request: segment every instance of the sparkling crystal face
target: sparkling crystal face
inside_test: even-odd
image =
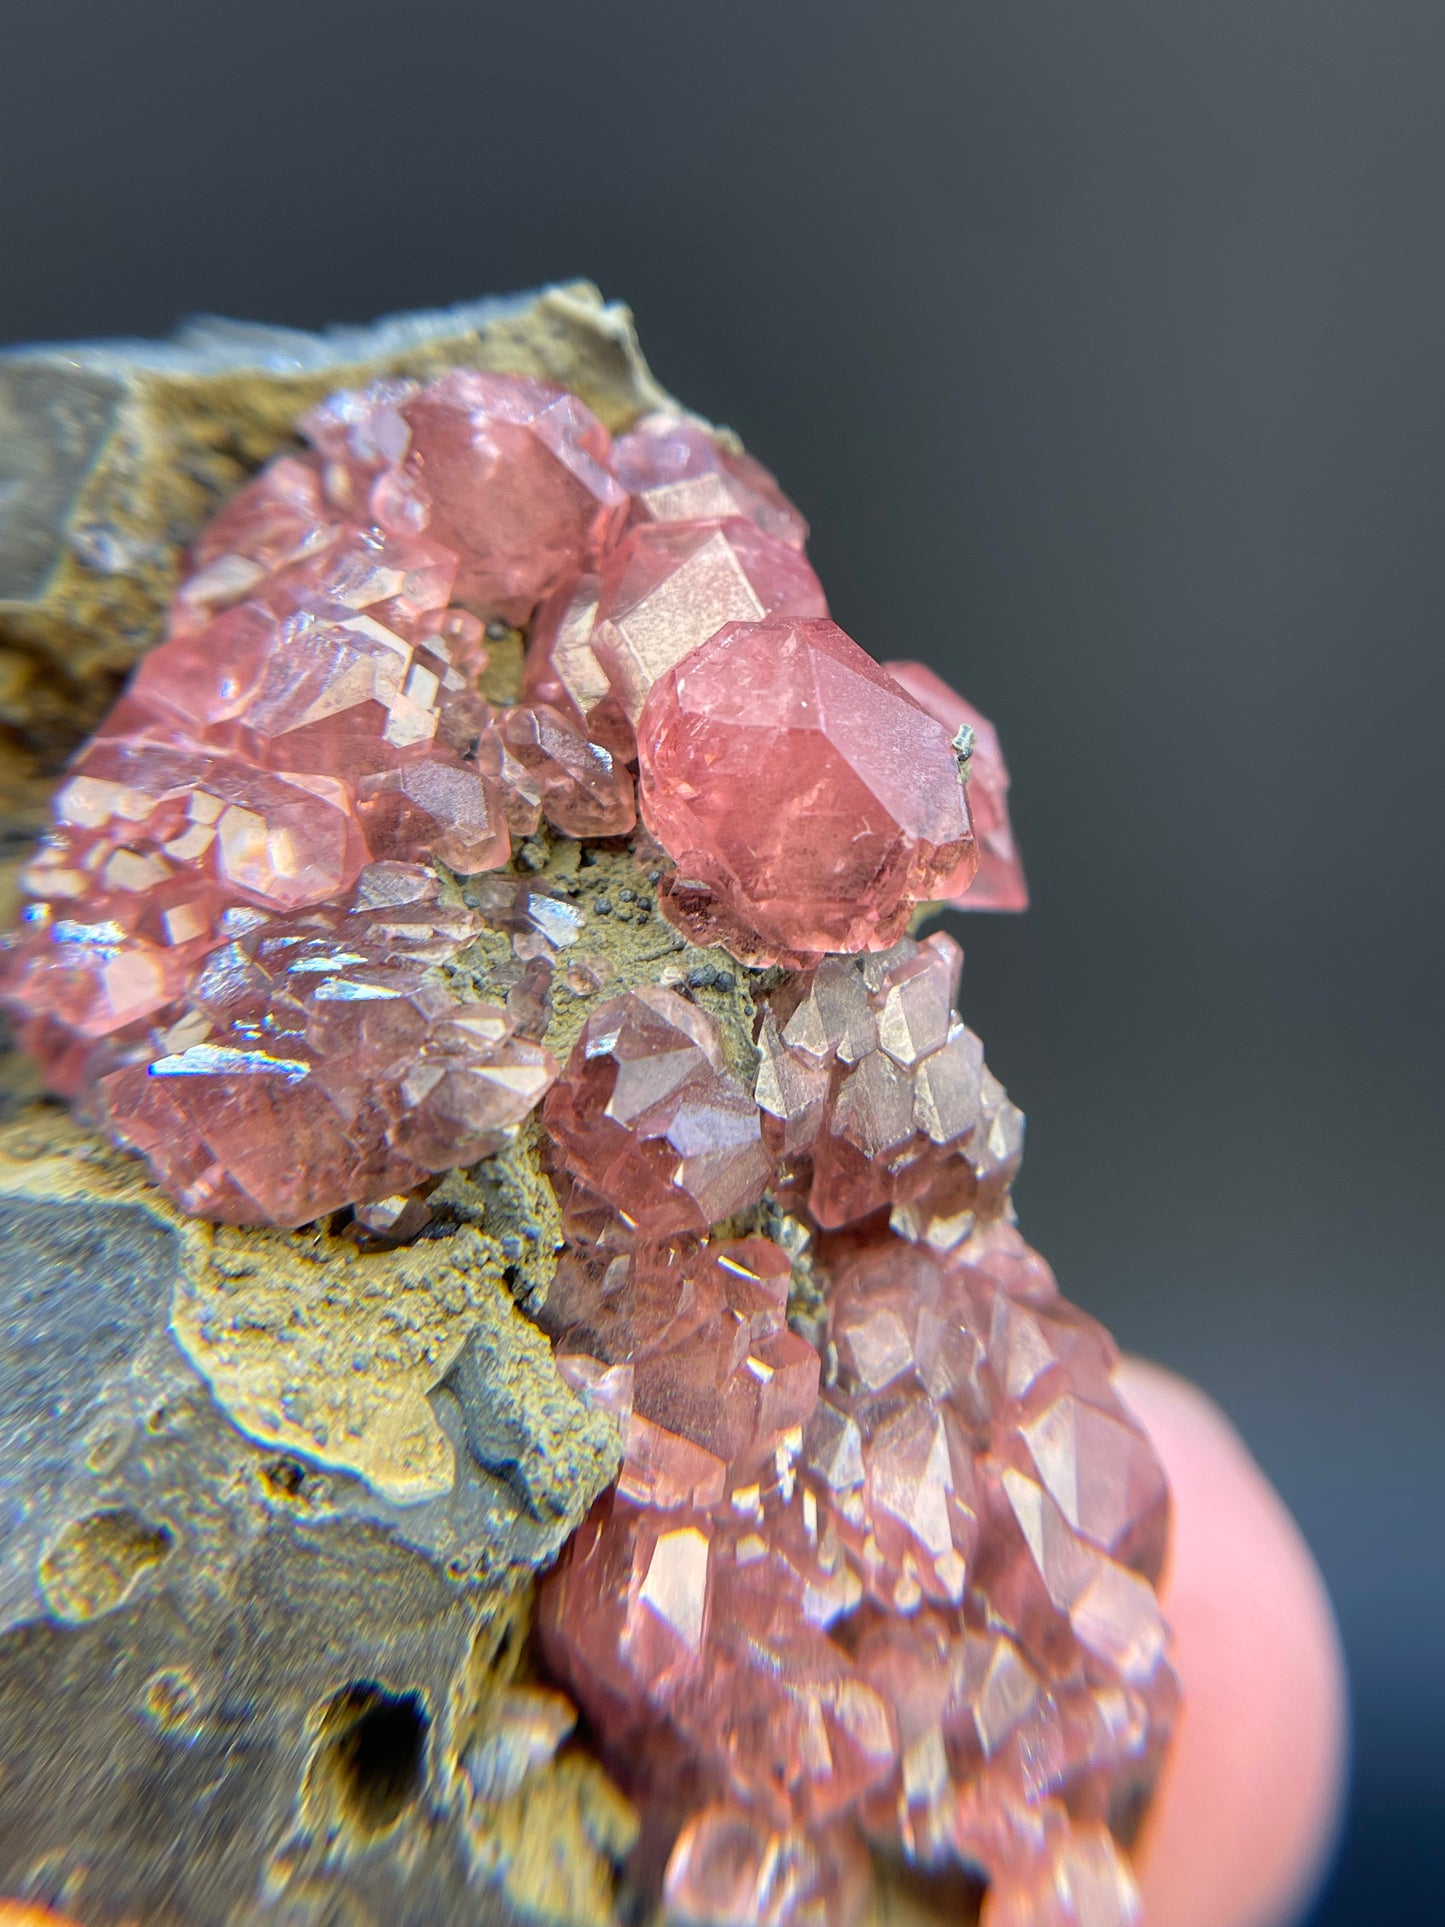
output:
[[[429,1185],[536,1132],[566,1232],[539,1314],[566,1385],[618,1427],[622,1468],[541,1589],[541,1646],[645,1820],[633,1877],[678,1923],[842,1927],[867,1911],[871,1853],[987,1877],[987,1927],[1112,1927],[1135,1918],[1134,1886],[1109,1823],[1137,1811],[1159,1766],[1177,1696],[1154,1588],[1165,1554],[1169,1500],[1157,1458],[1111,1388],[1112,1348],[1016,1232],[1009,1196],[1024,1126],[957,1010],[962,955],[949,937],[904,934],[920,902],[1023,907],[1002,756],[990,724],[918,663],[881,667],[828,618],[800,515],[762,467],[685,415],[648,414],[614,442],[578,398],[518,377],[459,371],[335,396],[305,421],[310,451],[273,460],[198,538],[162,641],[58,790],[53,827],[25,873],[26,917],[0,953],[0,993],[55,1089],[78,1100],[188,1213],[240,1225],[304,1225],[347,1207],[363,1235],[403,1242],[427,1226]],[[509,1795],[574,1724],[560,1692],[527,1687],[466,1766],[474,1790]],[[526,629],[519,700],[495,706],[480,693],[501,622]],[[630,878],[611,898],[577,885],[587,863]]]
[[[826,952],[883,949],[901,935],[913,905],[974,862],[974,846],[959,767],[948,733],[830,620],[731,622],[655,682],[639,725],[639,780],[643,820],[678,866],[667,912],[695,941],[723,941],[753,962],[799,965]]]
[[[705,1014],[673,992],[662,988],[636,992],[608,1002],[592,1013],[545,1110],[545,1121],[566,1169],[642,1234],[659,1237],[681,1231],[702,1231],[760,1199],[772,1169],[756,1104],[725,1065],[715,1029]]]

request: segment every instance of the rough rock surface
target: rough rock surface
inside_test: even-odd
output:
[[[208,1265],[183,1225],[125,1168],[44,1111],[6,1128],[0,1154],[7,1345],[0,1363],[0,1431],[7,1440],[0,1598],[0,1860],[4,1887],[64,1906],[85,1922],[512,1919],[518,1905],[570,1921],[607,1918],[608,1862],[631,1838],[628,1811],[590,1762],[539,1755],[531,1788],[567,1842],[574,1892],[547,1900],[549,1871],[526,1863],[519,1811],[470,1784],[462,1763],[469,1749],[506,1743],[531,1570],[554,1552],[586,1490],[607,1478],[610,1442],[583,1418],[510,1301],[479,1321],[433,1394],[432,1424],[455,1468],[447,1491],[408,1507],[362,1476],[374,1443],[360,1438],[330,1457],[290,1450],[293,1427],[254,1426],[250,1381],[218,1371],[202,1343],[190,1360],[175,1339]],[[233,1314],[269,1387],[293,1350],[288,1390],[321,1398],[337,1377],[375,1391],[373,1375],[266,1324],[264,1305]],[[344,1281],[332,1287],[342,1322],[367,1300]],[[356,1268],[388,1258],[348,1251]]]

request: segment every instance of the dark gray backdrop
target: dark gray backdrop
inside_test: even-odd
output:
[[[878,655],[928,657],[1001,724],[1037,908],[1025,921],[967,921],[966,1010],[1032,1125],[1020,1206],[1069,1290],[1139,1348],[1196,1375],[1228,1407],[1300,1518],[1330,1579],[1349,1645],[1358,1749],[1350,1829],[1319,1923],[1436,1923],[1445,1864],[1445,1423],[1442,1419],[1440,869],[1445,361],[1445,9],[1435,0],[912,2],[472,0],[6,0],[0,18],[0,340],[159,331],[197,308],[311,325],[585,273],[634,305],[657,372],[692,404],[740,429],[814,519],[814,554],[840,620]]]

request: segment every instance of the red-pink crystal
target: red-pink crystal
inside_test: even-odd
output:
[[[611,748],[621,748],[630,758],[634,742],[632,729],[615,700],[611,700],[611,684],[592,647],[600,589],[600,578],[590,573],[554,592],[539,608],[530,629],[524,663],[524,692],[529,699],[542,702],[572,715],[579,726]]]
[[[486,1004],[461,1002],[434,980],[432,965],[449,960],[476,929],[475,919],[439,906],[435,878],[415,866],[380,864],[364,872],[350,907],[276,919],[258,918],[247,932],[211,955],[148,1050],[100,1076],[96,1100],[113,1135],[147,1156],[159,1181],[194,1215],[234,1222],[306,1223],[344,1204],[404,1193],[431,1173],[493,1152],[541,1098],[556,1069],[547,1051],[516,1033],[505,1012]]]
[[[427,385],[384,383],[362,393],[334,397],[307,418],[306,431],[325,459],[328,488],[344,512],[400,536],[422,534],[456,552],[459,565],[456,589],[459,600],[511,622],[522,622],[546,595],[608,545],[627,513],[627,495],[610,470],[611,441],[601,423],[575,396],[526,378],[456,369]]]
[[[686,1476],[692,1462],[657,1439],[696,1445],[698,1389],[753,1410],[746,1370],[720,1377],[701,1332],[735,1245],[662,1256],[578,1258],[548,1310],[568,1377],[625,1423],[624,1473],[542,1588],[541,1621],[545,1652],[582,1704],[627,1783],[678,1817],[666,1893],[687,1918],[732,1920],[744,1906],[774,1906],[780,1922],[847,1920],[867,1885],[810,1874],[800,1891],[775,1901],[767,1855],[786,1869],[804,1838],[821,1844],[849,1816],[923,1865],[980,1867],[996,1886],[995,1915],[1011,1927],[1026,1895],[1063,1927],[1076,1893],[1127,1906],[1130,1876],[1100,1824],[1156,1771],[1176,1696],[1151,1583],[1163,1558],[1164,1484],[1152,1451],[1111,1390],[1112,1346],[1099,1328],[1049,1293],[1047,1272],[1008,1229],[969,1240],[966,1263],[883,1235],[863,1240],[827,1276],[828,1333],[837,1376],[813,1406],[796,1446],[780,1444],[768,1462],[750,1422],[751,1456],[721,1462],[710,1486]],[[668,1373],[649,1377],[642,1363],[658,1329],[666,1332]],[[720,1413],[703,1422],[714,1444],[728,1421]],[[743,1269],[760,1282],[767,1268],[752,1256]],[[1037,1303],[1012,1298],[1009,1284],[1024,1284]]]
[[[725,1490],[748,1484],[787,1446],[795,1450],[817,1400],[819,1356],[785,1324],[790,1262],[777,1245],[758,1237],[712,1245],[643,1245],[629,1258],[567,1261],[547,1300],[546,1322],[558,1337],[558,1364],[564,1376],[609,1409],[624,1426],[624,1457],[618,1492],[635,1504],[662,1507],[719,1502]]]
[[[613,445],[614,472],[632,498],[635,519],[670,524],[743,517],[794,549],[803,550],[808,534],[807,524],[765,467],[747,454],[728,448],[699,422],[661,410],[647,415]]]
[[[1142,1915],[1138,1888],[1115,1840],[1104,1825],[1097,1822],[1061,1831],[1036,1859],[1001,1877],[989,1888],[980,1927],[1135,1927]]]
[[[775,1828],[741,1805],[719,1801],[699,1811],[684,1825],[668,1864],[664,1895],[668,1918],[683,1927],[839,1927],[860,1927],[872,1892],[871,1868],[861,1842],[846,1828]]]
[[[669,989],[645,988],[608,1001],[590,1014],[564,1073],[549,1096],[545,1117],[562,1162],[578,1180],[603,1198],[645,1237],[658,1238],[686,1231],[702,1231],[759,1198],[772,1169],[753,1100],[726,1065],[715,1026],[706,1014]]]
[[[747,962],[805,963],[825,951],[881,950],[899,938],[914,904],[935,894],[939,880],[971,861],[973,847],[962,782],[949,735],[832,621],[732,623],[656,682],[639,726],[639,800],[644,822],[678,866],[663,895],[666,914],[697,942],[721,941]]]
[[[528,774],[536,790],[541,812],[552,826],[565,835],[580,838],[604,838],[629,834],[637,821],[633,783],[625,764],[602,743],[590,740],[565,712],[536,700],[511,709],[501,723],[500,734],[507,751]]]
[[[325,551],[341,533],[341,518],[326,504],[318,463],[311,457],[285,456],[273,461],[225,504],[192,546],[189,569],[172,602],[169,629],[173,638],[203,627],[216,615],[243,599],[265,578],[289,565]]]
[[[976,874],[963,867],[940,883],[938,900],[956,908],[1021,912],[1028,907],[1027,887],[1008,812],[1009,775],[994,725],[925,665],[914,662],[890,662],[883,665],[888,674],[956,737],[962,729],[972,730],[973,742],[969,766],[969,805],[978,853]]]
[[[937,932],[920,944],[905,938],[887,952],[856,958],[835,955],[789,985],[763,1014],[759,1034],[760,1062],[756,1091],[773,1148],[792,1162],[814,1218],[825,1229],[845,1224],[890,1207],[896,1230],[944,1249],[961,1242],[979,1219],[996,1213],[1021,1157],[1023,1121],[983,1062],[982,1047],[953,1007],[963,957],[951,938]]]
[[[119,1031],[154,1014],[178,994],[198,959],[228,934],[230,912],[244,909],[282,913],[329,901],[351,887],[368,855],[340,785],[322,778],[290,778],[187,746],[102,735],[81,755],[55,801],[56,823],[22,876],[30,902],[22,932],[9,945],[0,964],[4,995],[30,1021],[47,1016],[92,1039]]]
[[[657,525],[645,523],[635,528],[602,569],[591,649],[621,710],[636,724],[653,684],[728,624],[827,616],[824,591],[803,555],[745,518],[732,519]]]
[[[477,874],[505,863],[510,852],[510,836],[502,783],[479,766],[439,756],[424,756],[373,775],[363,776],[357,786],[357,816],[372,855],[379,859],[407,861],[424,851],[463,875]]]

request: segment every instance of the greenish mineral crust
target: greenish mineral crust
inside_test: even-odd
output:
[[[235,488],[277,451],[294,443],[296,417],[330,393],[393,373],[429,378],[455,366],[539,377],[577,393],[612,431],[669,400],[645,366],[628,311],[580,281],[519,298],[489,301],[317,334],[215,321],[194,322],[171,343],[107,343],[14,350],[0,355],[0,723],[53,763],[89,732],[126,672],[158,637],[184,546]]]

